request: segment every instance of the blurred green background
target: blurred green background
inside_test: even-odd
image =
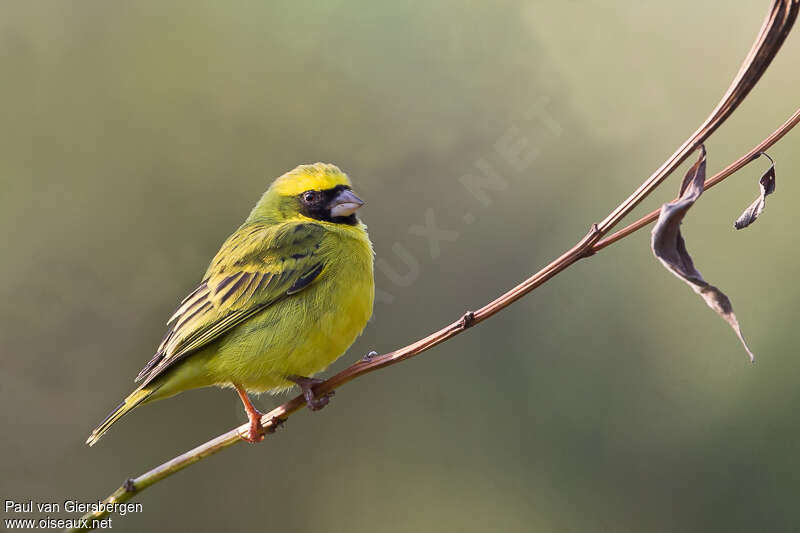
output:
[[[371,324],[355,346],[325,374],[341,369],[370,350],[387,351],[413,341],[490,300],[569,247],[649,175],[706,116],[735,75],[761,24],[768,2],[274,2],[12,2],[0,7],[0,239],[0,414],[0,497],[20,501],[97,500],[124,481],[246,420],[238,400],[230,391],[196,390],[131,414],[92,450],[83,444],[88,433],[133,386],[132,379],[151,355],[176,304],[196,283],[224,238],[237,227],[273,178],[301,163],[331,161],[349,173],[367,206],[362,212],[376,247],[379,298]],[[800,190],[799,130],[769,151],[777,161],[778,189],[754,227],[735,233],[731,224],[755,195],[763,162],[755,163],[700,199],[683,228],[699,270],[731,297],[758,363],[752,367],[728,326],[651,256],[647,229],[572,268],[492,320],[413,361],[371,375],[343,388],[325,412],[294,416],[277,435],[258,446],[238,445],[141,493],[144,512],[113,519],[115,531],[240,530],[361,532],[450,531],[795,531],[799,529],[798,370],[796,206]],[[708,143],[710,174],[742,154],[784,121],[798,105],[800,36],[794,34],[744,105]],[[488,165],[504,186],[472,195],[462,181]],[[436,251],[415,230],[428,216],[449,233]],[[677,175],[636,213],[649,211],[676,193]],[[524,147],[524,162],[502,154],[518,142]],[[261,396],[256,403],[265,410],[287,397]]]

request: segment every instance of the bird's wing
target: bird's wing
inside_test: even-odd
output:
[[[325,230],[321,225],[313,223],[293,223],[274,226],[243,226],[226,241],[212,262],[201,284],[185,298],[168,322],[168,330],[155,355],[137,376],[136,381],[143,381],[143,387],[173,364],[208,344],[244,321],[273,304],[304,289],[319,277],[325,266],[320,254],[319,249]]]

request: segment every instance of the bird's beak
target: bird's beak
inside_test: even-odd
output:
[[[359,198],[349,189],[344,189],[329,203],[330,213],[331,217],[344,217],[352,215],[359,208],[364,205],[364,202]]]

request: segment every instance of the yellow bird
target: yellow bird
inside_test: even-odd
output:
[[[256,443],[264,438],[259,412],[252,404],[247,394],[286,390],[296,384],[301,388],[309,408],[315,410],[326,406],[329,396],[315,397],[312,387],[321,381],[311,378],[341,356],[361,333],[371,315],[374,301],[373,250],[364,224],[354,214],[364,203],[352,192],[349,178],[333,164],[302,165],[276,179],[253,209],[246,221],[227,239],[211,263],[200,284],[182,302],[168,322],[168,330],[156,353],[135,379],[141,383],[92,433],[86,442],[92,446],[122,416],[138,406],[169,397],[189,389],[211,386],[232,387],[239,393],[251,424],[246,440]]]

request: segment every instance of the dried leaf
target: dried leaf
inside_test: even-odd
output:
[[[763,211],[765,206],[765,197],[775,192],[775,173],[774,162],[771,157],[762,151],[757,157],[762,155],[768,158],[771,163],[770,167],[764,172],[759,181],[760,189],[760,195],[740,216],[733,225],[737,229],[742,229],[753,223]]]
[[[662,206],[659,218],[652,232],[651,246],[654,254],[668,270],[684,281],[715,311],[728,322],[738,337],[753,362],[754,356],[746,343],[728,297],[716,287],[705,281],[694,265],[680,231],[680,225],[685,215],[702,193],[705,179],[706,153],[704,146],[700,146],[701,153],[699,159],[690,169],[682,182],[678,199]]]

